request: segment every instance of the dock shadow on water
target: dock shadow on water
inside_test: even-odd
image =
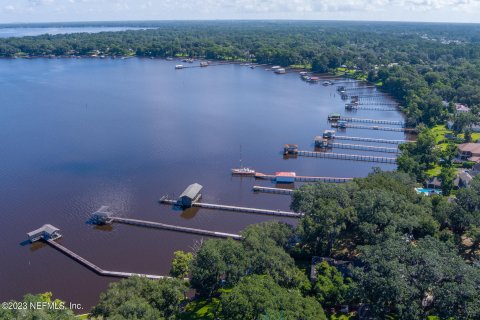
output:
[[[181,216],[181,218],[188,220],[195,218],[195,217],[200,209],[201,208],[195,207],[191,207],[184,210],[183,211],[180,216]],[[180,210],[182,209],[178,209],[176,210]]]

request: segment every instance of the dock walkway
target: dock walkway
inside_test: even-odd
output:
[[[394,153],[400,153],[400,150],[397,148],[384,147],[380,146],[360,145],[355,144],[335,143],[336,142],[328,144],[330,145],[328,146],[333,148],[348,149],[359,150],[375,152]]]
[[[413,128],[390,127],[376,126],[354,125],[356,124],[347,124],[345,128],[360,129],[380,130],[385,131],[405,132],[414,132],[417,131]],[[335,123],[330,124],[332,127],[337,128],[339,124]]]
[[[274,188],[270,187],[254,186],[253,187],[253,191],[256,192],[270,193],[274,194],[291,195],[293,194],[295,190],[291,189]]]
[[[404,126],[406,122],[402,121],[394,120],[374,119],[363,118],[347,117],[342,116],[338,120],[350,122],[369,123],[383,124]]]
[[[400,111],[396,108],[392,107],[383,107],[365,106],[354,106],[350,107],[346,107],[345,109],[349,111],[360,111],[364,110],[379,111]],[[394,105],[393,103],[392,105]]]
[[[101,268],[58,243],[51,239],[47,239],[49,240],[45,240],[49,245],[71,258],[90,269],[96,273],[103,276],[117,277],[122,278],[128,278],[134,276],[138,276],[145,277],[149,279],[164,279],[172,277],[158,275],[144,274],[133,273],[127,272],[121,272],[105,270]]]
[[[383,105],[387,106],[389,105],[398,106],[398,103],[386,102],[362,102],[362,98],[361,100],[360,98],[359,105],[372,105],[370,106],[377,105]]]
[[[185,227],[165,224],[161,223],[135,219],[112,217],[113,222],[121,223],[126,224],[144,227],[160,229],[181,232],[201,235],[213,237],[226,238],[231,238],[237,240],[243,239],[240,235],[207,230]]]
[[[334,139],[337,140],[347,140],[356,141],[371,142],[375,143],[394,144],[398,144],[407,143],[410,141],[404,140],[397,140],[381,139],[364,137],[344,136],[335,136]]]
[[[303,151],[299,150],[297,154],[300,156],[310,157],[325,158],[335,159],[348,160],[383,163],[396,164],[396,158],[390,157],[368,156],[364,155],[344,154],[337,153],[321,152]]]
[[[295,181],[298,182],[316,182],[337,183],[344,183],[353,180],[353,178],[328,177],[314,176],[295,176]],[[255,174],[255,178],[259,179],[270,180],[272,181],[277,179],[275,175],[270,175],[256,172],[258,173]]]
[[[238,212],[244,213],[264,215],[279,216],[284,217],[299,218],[303,216],[303,213],[298,213],[286,211],[266,209],[262,209],[236,206],[215,204],[204,203],[198,202],[194,202],[191,206],[207,209]],[[175,205],[177,204],[177,201],[168,199],[165,197],[160,198],[160,203],[164,204]]]

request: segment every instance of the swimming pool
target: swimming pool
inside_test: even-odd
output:
[[[417,193],[427,195],[427,196],[435,194],[436,195],[440,195],[442,194],[441,190],[434,189],[428,188],[415,188],[415,190]]]

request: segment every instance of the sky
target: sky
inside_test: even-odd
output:
[[[204,20],[227,19],[255,19],[346,20],[401,21],[450,22],[473,22],[480,23],[480,0],[327,0],[170,0],[0,0],[0,23],[29,22],[103,21],[140,20]]]

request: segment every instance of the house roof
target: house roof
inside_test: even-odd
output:
[[[463,112],[469,112],[470,110],[470,108],[462,104],[456,103],[455,105],[456,111]]]
[[[59,229],[49,224],[46,224],[41,227],[26,234],[30,237],[43,233],[51,234],[57,231],[59,231]]]
[[[193,183],[186,188],[180,196],[180,198],[185,197],[185,196],[191,199],[194,199],[200,193],[203,188],[203,186],[197,183]]]
[[[464,182],[464,183],[468,183],[472,181],[473,179],[471,175],[467,172],[460,172],[458,176],[459,176],[460,180]]]
[[[440,187],[441,186],[441,182],[439,178],[438,180],[438,177],[434,177],[427,180],[427,184],[429,185],[433,185],[437,187]]]
[[[458,146],[458,149],[462,152],[469,152],[477,154],[480,154],[480,143],[463,143]]]
[[[469,161],[477,163],[477,164],[480,163],[480,156],[473,156],[468,158]]]

